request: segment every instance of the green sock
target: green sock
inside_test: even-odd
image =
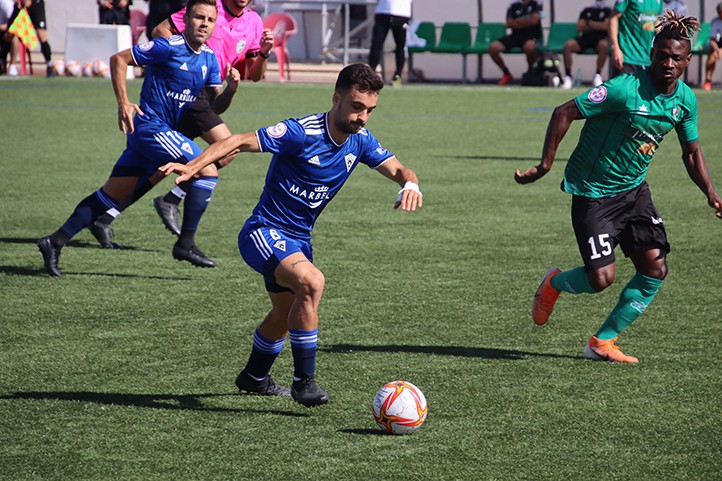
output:
[[[625,287],[620,294],[619,301],[597,333],[596,337],[601,340],[607,340],[614,339],[642,314],[647,307],[652,301],[664,280],[649,277],[637,272]]]
[[[557,290],[573,294],[586,293],[593,293],[597,292],[591,287],[586,273],[583,267],[578,267],[571,270],[561,272],[552,278],[551,283],[552,287]]]

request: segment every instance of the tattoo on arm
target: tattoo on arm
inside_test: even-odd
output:
[[[297,264],[302,263],[309,262],[308,260],[304,259],[305,260],[300,260],[292,263],[290,267],[293,269]]]

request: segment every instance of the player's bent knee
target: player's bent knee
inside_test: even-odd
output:
[[[615,272],[607,270],[602,270],[588,273],[588,279],[591,287],[597,292],[601,292],[613,284],[615,280]]]

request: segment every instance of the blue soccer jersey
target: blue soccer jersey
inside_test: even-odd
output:
[[[260,129],[256,133],[261,150],[273,154],[260,200],[253,212],[250,222],[273,226],[305,239],[309,239],[316,219],[328,203],[341,188],[359,162],[375,169],[394,156],[386,150],[372,134],[365,129],[353,134],[341,145],[335,143],[329,132],[327,114],[321,113],[298,119],[289,119],[275,125]]]
[[[198,53],[188,45],[184,35],[175,35],[168,38],[158,38],[143,44],[134,46],[131,50],[132,57],[137,65],[146,66],[145,79],[142,87],[139,106],[144,115],[135,117],[135,122],[158,122],[163,123],[175,129],[183,112],[195,101],[198,94],[204,86],[217,87],[222,85],[218,63],[214,52],[204,45]]]

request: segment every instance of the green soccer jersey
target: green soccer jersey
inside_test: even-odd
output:
[[[663,9],[663,0],[616,0],[614,10],[623,14],[619,19],[618,39],[625,63],[646,67],[650,65],[650,53],[655,33],[655,26]]]
[[[585,121],[578,143],[567,164],[561,187],[563,191],[576,195],[595,198],[607,197],[635,188],[644,181],[649,164],[664,136],[674,128],[680,141],[688,144],[698,140],[697,121],[697,102],[692,90],[679,79],[674,93],[667,95],[658,93],[652,83],[648,71],[640,71],[633,74],[621,75],[575,98],[575,102]]]

